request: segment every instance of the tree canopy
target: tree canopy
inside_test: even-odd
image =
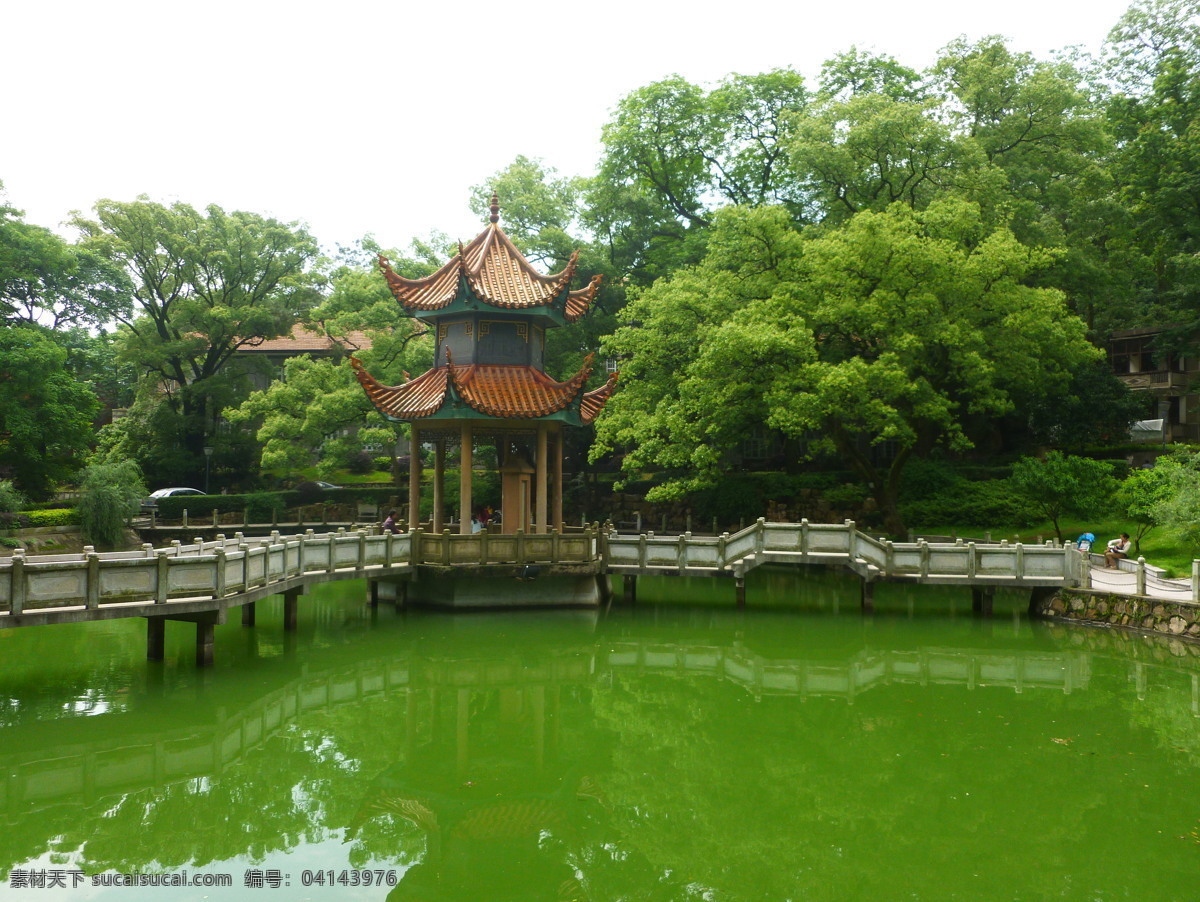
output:
[[[1044,252],[1021,245],[1007,229],[987,230],[977,204],[945,198],[918,212],[898,203],[881,212],[858,212],[841,229],[796,232],[782,208],[730,209],[719,215],[705,261],[647,289],[621,314],[626,323],[605,346],[625,359],[627,380],[599,423],[594,454],[623,448],[625,469],[662,468],[675,475],[656,491],[661,498],[712,484],[750,426],[763,424],[806,443],[810,453],[834,452],[857,470],[872,489],[890,532],[904,531],[896,504],[900,475],[909,456],[941,445],[958,451],[971,447],[968,418],[1009,414],[1019,399],[1039,396],[1098,354],[1058,291],[1029,285],[1030,278],[1052,258]]]
[[[286,333],[314,305],[321,276],[315,267],[318,254],[316,242],[302,227],[243,212],[227,212],[212,204],[203,213],[182,202],[167,206],[142,198],[133,202],[99,201],[95,219],[76,219],[84,248],[121,267],[132,284],[134,305],[130,314],[119,316],[122,355],[136,366],[141,374],[144,405],[165,404],[167,416],[158,417],[167,429],[158,442],[179,448],[180,477],[197,473],[203,468],[201,450],[223,407],[239,399],[239,387],[228,378],[227,366],[240,349]]]

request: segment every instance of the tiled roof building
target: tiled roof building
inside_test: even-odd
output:
[[[381,254],[378,262],[393,295],[410,315],[425,322],[437,339],[434,368],[397,386],[383,386],[353,357],[354,370],[372,404],[390,421],[412,423],[414,449],[420,441],[434,443],[438,463],[435,474],[434,528],[441,530],[441,465],[447,443],[460,443],[464,453],[461,518],[463,532],[470,530],[470,448],[478,437],[496,441],[504,485],[503,524],[506,531],[561,525],[562,428],[591,424],[616,388],[617,373],[591,392],[585,390],[593,368],[591,355],[574,375],[560,383],[543,370],[546,329],[576,322],[589,311],[602,279],[595,275],[586,287],[572,290],[578,251],[559,274],[542,275],[532,267],[499,226],[498,200],[493,194],[489,226],[432,275],[417,280],[398,276]],[[418,510],[419,454],[411,455],[410,511]],[[547,486],[548,446],[554,445],[556,483]]]

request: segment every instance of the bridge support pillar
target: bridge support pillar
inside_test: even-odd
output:
[[[378,580],[368,580],[369,596],[368,603],[371,608],[377,608],[379,600],[379,585]]]
[[[991,617],[993,612],[994,588],[972,587],[972,611],[976,616]]]
[[[597,586],[599,590],[601,603],[606,604],[611,601],[612,593],[612,589],[610,579],[606,573],[601,572],[596,575]]]
[[[251,627],[255,626],[256,620],[256,611],[254,601],[242,606],[242,623],[243,627]]]
[[[283,624],[285,632],[293,632],[297,630],[298,612],[298,600],[301,594],[301,590],[297,588],[289,590],[284,593],[284,613]]]
[[[165,618],[157,617],[148,617],[147,622],[147,660],[160,661],[164,659],[165,641]]]
[[[875,608],[874,603],[874,582],[865,579],[861,581],[861,608],[863,613],[874,613]]]
[[[216,617],[198,619],[196,623],[196,666],[202,668],[212,666],[214,659]]]
[[[624,601],[629,604],[634,604],[636,601],[636,575],[627,575],[623,577]]]
[[[737,576],[735,579],[735,589],[736,605],[739,610],[744,610],[746,607],[746,599],[745,576]]]

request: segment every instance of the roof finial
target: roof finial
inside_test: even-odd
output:
[[[499,202],[498,195],[494,190],[493,192],[490,204],[490,222],[494,224],[499,222]]]

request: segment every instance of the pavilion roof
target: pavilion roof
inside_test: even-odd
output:
[[[558,273],[546,276],[536,271],[499,226],[497,201],[493,196],[491,223],[466,246],[459,244],[459,253],[432,275],[419,279],[407,279],[395,273],[384,256],[379,254],[379,265],[393,294],[406,311],[415,314],[432,312],[447,308],[458,298],[461,286],[480,303],[509,310],[530,310],[561,304],[566,322],[575,322],[587,312],[598,291],[602,276],[595,275],[586,287],[571,291],[569,286],[577,268],[578,251],[573,253],[566,267]]]
[[[372,377],[355,358],[350,359],[356,375],[374,406],[389,419],[398,420],[420,419],[437,413],[446,401],[451,388],[467,407],[486,416],[505,419],[534,419],[551,415],[567,409],[579,398],[582,423],[591,423],[615,388],[616,373],[599,389],[584,393],[583,389],[592,371],[592,358],[590,354],[581,369],[567,381],[557,382],[535,367],[523,365],[471,365],[455,366],[452,361],[396,386],[384,386]]]

